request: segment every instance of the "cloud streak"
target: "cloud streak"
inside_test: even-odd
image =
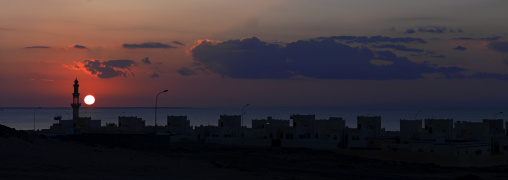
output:
[[[492,37],[480,38],[464,37],[453,38],[450,40],[473,40],[488,41],[496,41],[501,39],[503,37],[499,36],[494,36]]]
[[[454,50],[463,51],[467,50],[467,48],[462,46],[458,46],[452,49]]]
[[[376,45],[372,47],[377,48],[386,48],[402,51],[412,52],[416,52],[420,53],[425,51],[424,50],[411,48],[407,48],[406,46],[393,44],[385,44],[383,45]]]
[[[344,41],[347,43],[361,43],[365,44],[370,43],[378,43],[382,42],[387,43],[427,43],[426,41],[420,38],[405,37],[401,37],[395,38],[383,36],[369,36],[371,37],[365,36],[332,36],[330,37],[320,37],[316,39],[320,40],[324,40],[329,39],[335,40]]]
[[[198,74],[196,72],[186,67],[184,67],[176,71],[181,75],[184,76],[189,76]]]
[[[29,46],[31,47],[26,47],[24,48],[33,49],[48,49],[52,47],[48,46]]]
[[[80,45],[74,45],[71,47],[78,49],[87,49],[87,47]]]
[[[173,41],[173,43],[179,45],[183,46],[186,45],[178,41]]]
[[[141,61],[146,64],[151,64],[151,60],[150,62],[149,57],[145,57],[147,58],[143,58]]]
[[[134,49],[137,48],[177,48],[177,47],[167,44],[160,43],[156,42],[144,42],[146,43],[136,44],[128,44],[126,43],[121,46],[124,48]]]
[[[407,34],[420,33],[434,33],[438,34],[445,33],[462,33],[463,31],[462,29],[458,28],[454,28],[435,26],[424,26],[422,27],[418,27],[417,29],[411,28],[406,29],[405,33]]]

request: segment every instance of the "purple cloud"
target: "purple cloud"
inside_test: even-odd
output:
[[[41,49],[47,49],[52,47],[46,46],[31,46],[29,47],[24,47],[27,48]]]
[[[463,51],[467,50],[467,48],[459,45],[460,46],[458,46],[452,49],[454,50]]]
[[[79,49],[87,49],[87,47],[80,45],[75,45],[72,47]]]
[[[422,78],[424,73],[440,73],[445,74],[445,78],[455,78],[465,69],[459,68],[440,69],[428,63],[415,63],[404,57],[399,57],[390,51],[374,51],[365,47],[354,47],[336,42],[337,37],[321,38],[314,40],[301,40],[289,43],[284,46],[265,42],[254,37],[240,40],[232,40],[220,42],[206,41],[200,41],[190,50],[193,60],[209,71],[216,73],[224,77],[252,79],[282,79],[299,76],[322,79],[355,79],[378,80],[401,79],[415,79]],[[388,41],[416,41],[411,38],[398,39],[385,37],[363,39],[371,42]],[[390,62],[385,65],[377,65],[370,62],[373,60],[380,60]],[[353,36],[349,39],[357,39]]]
[[[121,46],[124,48],[131,48],[129,49],[138,48],[177,48],[168,44],[159,43],[153,42],[145,42],[147,43],[135,44],[128,44],[126,43]]]
[[[490,49],[498,52],[504,53],[508,53],[508,41],[492,41],[486,46]]]

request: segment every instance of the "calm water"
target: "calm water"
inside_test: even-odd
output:
[[[343,117],[346,121],[346,125],[350,127],[356,127],[356,116],[361,116],[370,115],[381,116],[382,122],[382,126],[388,130],[399,130],[399,119],[408,119],[416,119],[433,118],[450,118],[456,121],[467,121],[478,122],[485,118],[492,119],[498,112],[502,111],[508,113],[508,107],[448,107],[434,108],[408,107],[356,108],[310,107],[273,108],[249,106],[245,108],[244,124],[250,127],[252,119],[265,119],[268,115],[276,119],[282,119],[289,120],[290,114],[315,114],[317,119],[327,119],[330,117]],[[39,109],[31,108],[0,108],[0,124],[19,129],[34,129],[34,117],[35,117],[35,129],[47,129],[52,124],[58,122],[52,119],[56,115],[61,115],[63,120],[72,118],[72,108],[43,108]],[[191,122],[191,126],[208,125],[217,125],[217,121],[222,114],[237,115],[241,115],[241,107],[231,108],[170,108],[158,107],[157,119],[158,125],[166,125],[166,115],[187,115]],[[80,108],[80,116],[92,117],[95,120],[102,120],[102,125],[109,123],[117,123],[119,116],[137,116],[145,120],[147,125],[153,125],[155,113],[154,108]],[[504,114],[499,114],[495,118],[503,118]]]

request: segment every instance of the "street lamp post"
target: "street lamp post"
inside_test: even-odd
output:
[[[37,109],[41,109],[41,107],[38,107],[34,109],[34,133],[36,130],[35,126],[36,122],[36,113]]]
[[[241,126],[242,140],[242,148],[244,145],[244,133],[243,128],[244,130],[243,126],[243,122],[244,108],[250,105],[251,104],[247,104],[242,107],[241,120]]]
[[[497,113],[496,113],[494,117],[494,120],[496,120],[497,115],[504,113],[502,111]]]
[[[155,100],[155,117],[154,132],[154,150],[156,153],[157,149],[157,100],[159,95],[163,93],[168,92],[168,90],[164,90],[164,91],[158,93]]]
[[[159,95],[163,93],[168,92],[168,90],[164,90],[164,91],[158,93],[156,97],[155,104],[155,123],[154,127],[155,131],[155,136],[157,133],[157,100]]]
[[[413,119],[417,120],[417,116],[420,112],[421,114],[421,111],[419,111],[415,114],[415,118]]]

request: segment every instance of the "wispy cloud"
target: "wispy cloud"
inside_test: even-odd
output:
[[[461,33],[464,31],[460,28],[452,28],[441,26],[421,26],[423,27],[411,28],[406,29],[405,33],[410,34],[417,33]]]
[[[344,41],[347,43],[361,43],[365,44],[370,43],[378,43],[382,42],[387,43],[426,43],[426,41],[420,38],[404,37],[397,37],[395,38],[383,36],[369,36],[371,37],[365,36],[333,36],[329,37],[320,37],[316,39],[322,40],[327,39],[331,39],[335,40]]]
[[[508,80],[508,74],[493,73],[477,72],[469,77],[469,78],[474,79],[489,79],[504,80]]]
[[[467,48],[462,46],[458,46],[452,49],[454,50],[463,51],[467,50]]]
[[[146,64],[151,64],[151,60],[150,62],[149,57],[146,57],[141,60],[141,61]]]
[[[156,42],[144,42],[146,43],[136,44],[128,44],[126,43],[121,46],[124,48],[131,48],[129,49],[138,48],[177,48],[177,47],[167,44],[160,43]]]
[[[184,76],[189,76],[197,74],[196,72],[186,67],[184,67],[176,71],[181,75]]]
[[[389,44],[385,44],[381,45],[376,45],[372,47],[377,48],[386,48],[402,51],[412,52],[416,52],[421,53],[419,52],[424,52],[424,50],[412,48],[409,48],[403,45]]]
[[[152,78],[159,78],[160,77],[158,73],[153,73],[153,74],[149,76]]]
[[[31,47],[26,47],[24,48],[35,49],[48,49],[52,47],[48,46],[29,46]]]
[[[74,45],[71,47],[78,49],[87,49],[87,47],[80,45]]]
[[[473,40],[488,41],[494,41],[499,40],[503,37],[499,36],[494,36],[492,37],[480,38],[464,37],[453,38],[450,40]]]
[[[181,46],[186,45],[178,41],[173,41],[174,44],[181,45]]]

